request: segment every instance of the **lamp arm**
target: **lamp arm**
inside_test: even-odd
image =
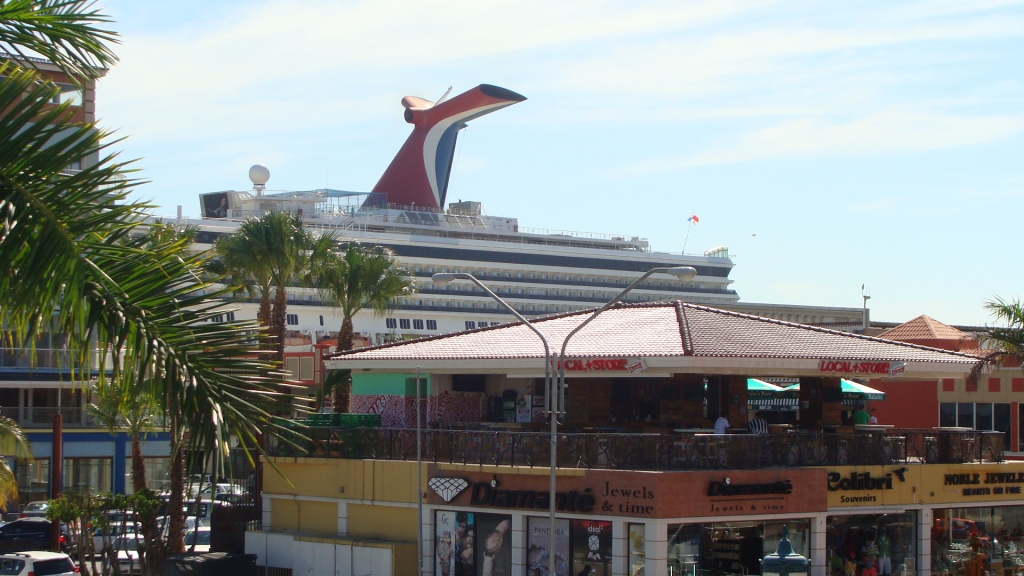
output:
[[[464,273],[458,273],[455,277],[471,281],[520,320],[525,325],[530,329],[542,340],[545,350],[545,358],[550,357],[550,350],[548,342],[544,335],[530,322],[510,305],[502,299],[473,275]]]

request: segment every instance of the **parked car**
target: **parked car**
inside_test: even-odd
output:
[[[205,553],[210,551],[211,531],[210,527],[201,526],[190,530],[185,535],[184,540],[186,551],[192,551],[192,545],[195,544],[194,551],[198,553]]]
[[[112,545],[117,538],[123,536],[134,536],[137,528],[134,522],[128,523],[124,526],[123,533],[121,524],[112,522],[108,530],[108,538]],[[103,549],[103,532],[101,528],[95,528],[93,532],[93,550],[98,553]]]
[[[46,512],[49,506],[49,501],[35,501],[27,504],[24,510],[18,515],[22,518],[35,517],[42,518],[46,518]]]
[[[0,552],[4,553],[11,552],[18,552],[32,550],[43,550],[51,547],[51,521],[41,518],[25,518],[8,523],[0,528]],[[68,537],[66,530],[62,527],[61,536],[62,549],[67,549]]]
[[[118,537],[113,543],[113,547],[116,552],[119,567],[121,575],[141,574],[142,570],[142,566],[140,558],[139,550],[143,548],[144,540],[142,535],[134,534]]]
[[[9,576],[75,576],[78,572],[75,565],[67,554],[55,552],[37,551],[24,552],[4,554],[0,555],[0,575]]]

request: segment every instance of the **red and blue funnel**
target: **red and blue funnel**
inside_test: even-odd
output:
[[[522,95],[497,86],[483,84],[447,100],[443,98],[436,104],[421,98],[409,96],[402,99],[406,121],[414,125],[413,130],[364,203],[363,207],[384,207],[391,205],[405,207],[444,208],[458,133],[469,121],[527,99]]]

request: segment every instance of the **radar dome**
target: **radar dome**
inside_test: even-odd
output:
[[[265,165],[257,163],[253,165],[249,170],[249,177],[253,184],[258,187],[263,187],[269,181],[270,175],[269,169]]]

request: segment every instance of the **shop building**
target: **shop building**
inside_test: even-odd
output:
[[[510,325],[356,351],[333,358],[326,367],[351,369],[371,387],[374,374],[404,398],[419,384],[425,395],[419,404],[429,425],[422,435],[423,467],[417,468],[417,431],[406,427],[350,429],[310,428],[308,447],[276,446],[271,456],[282,477],[265,466],[262,529],[247,533],[247,547],[267,573],[320,574],[415,574],[418,538],[427,574],[544,575],[553,552],[557,574],[736,575],[760,573],[760,559],[774,551],[785,527],[796,552],[808,558],[813,576],[892,574],[929,575],[939,547],[946,551],[951,573],[968,573],[968,558],[949,556],[961,543],[966,518],[977,534],[995,523],[976,519],[988,508],[1024,506],[1015,478],[1024,479],[1024,467],[1003,462],[1003,435],[991,431],[841,426],[843,376],[884,373],[907,379],[964,378],[977,363],[977,356],[837,332],[681,303],[615,307],[584,328],[568,347],[565,423],[559,428],[554,551],[549,530],[549,433],[535,417],[502,424],[483,422],[492,397],[512,398],[517,410],[532,407],[542,388],[544,360],[538,339],[522,325]],[[797,378],[800,408],[797,424],[773,426],[769,434],[746,434],[749,378]],[[568,313],[535,322],[557,351],[564,336],[587,316]],[[707,432],[720,415],[731,422],[728,435]],[[931,536],[947,525],[958,529],[948,544]],[[459,406],[478,406],[450,412],[443,398],[460,396]],[[1012,534],[1013,512],[997,513]]]
[[[887,393],[887,401],[872,404],[879,421],[901,427],[957,427],[1003,432],[1008,458],[1016,459],[1024,457],[1024,444],[1021,437],[1022,412],[1024,412],[1024,374],[1019,363],[1008,359],[988,365],[976,381],[965,376],[930,379],[890,380],[886,378],[872,378],[868,385]],[[917,344],[984,357],[991,355],[993,351],[980,349],[977,334],[965,332],[926,316],[920,316],[880,334],[880,338]]]

